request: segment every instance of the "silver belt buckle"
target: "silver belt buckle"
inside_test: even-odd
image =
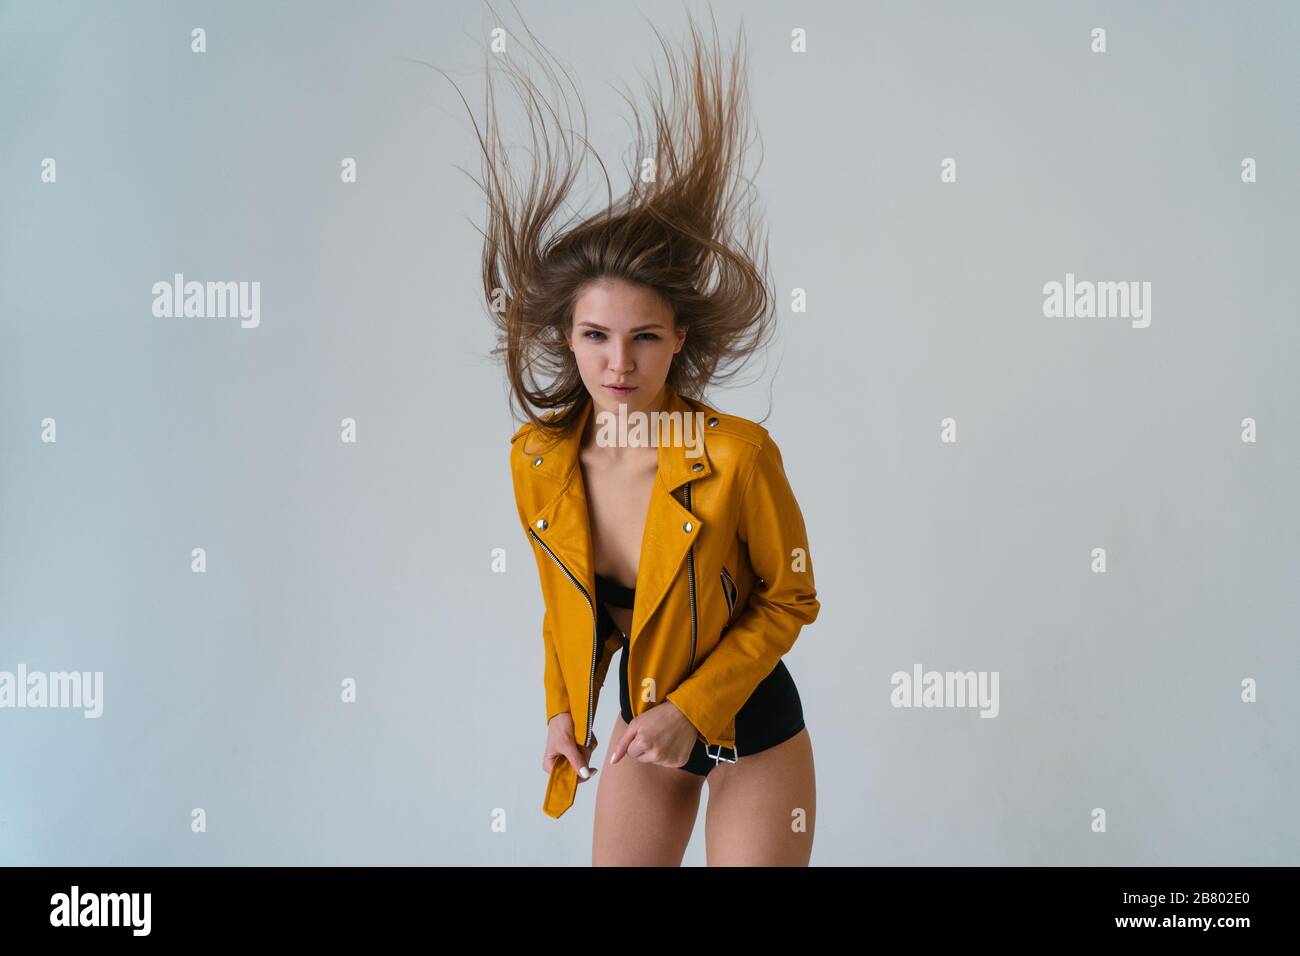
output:
[[[715,765],[720,762],[736,763],[738,758],[738,754],[734,748],[723,748],[722,745],[717,745],[717,754],[709,752],[710,745],[706,743],[706,755],[715,761]],[[722,753],[724,749],[729,749],[733,756],[732,758],[723,757]]]

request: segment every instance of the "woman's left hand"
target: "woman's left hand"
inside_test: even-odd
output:
[[[616,764],[626,754],[639,761],[678,769],[688,761],[698,737],[696,728],[672,701],[662,701],[634,718],[610,752],[610,765]]]

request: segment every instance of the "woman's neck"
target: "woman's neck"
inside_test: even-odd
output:
[[[628,434],[632,434],[634,428],[639,428],[638,435],[644,435],[649,445],[643,445],[636,442],[619,443],[617,433],[619,413],[618,407],[602,408],[592,397],[593,407],[588,417],[580,448],[592,450],[615,464],[633,460],[653,453],[657,456],[657,437],[649,433],[656,420],[653,413],[664,411],[667,392],[666,382],[648,406],[626,412]],[[615,444],[598,445],[596,437],[602,423],[597,417],[605,413],[610,417],[606,420],[615,425]]]

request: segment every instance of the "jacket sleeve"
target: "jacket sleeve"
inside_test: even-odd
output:
[[[547,724],[557,714],[572,711],[555,646],[551,612],[548,606],[544,614],[543,625],[543,640],[545,651],[544,680],[546,704]]]
[[[760,683],[791,648],[803,626],[814,622],[819,612],[805,524],[783,467],[781,453],[774,441],[766,435],[742,494],[738,533],[747,546],[749,560],[757,577],[744,611],[732,624],[706,659],[667,696],[709,742],[717,739]]]
[[[571,707],[559,661],[554,638],[553,616],[548,605],[544,612],[542,624],[542,636],[544,652],[544,662],[543,677],[547,724],[557,713],[570,712]],[[529,531],[528,517],[519,499],[517,477],[512,456],[511,462],[518,516],[530,551],[535,552],[537,547]],[[522,433],[522,429],[511,439],[513,457],[513,446]]]

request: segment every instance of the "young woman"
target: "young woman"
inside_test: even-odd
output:
[[[547,114],[564,130],[556,110],[542,107],[527,79],[529,118],[542,166],[515,196],[492,109],[484,148],[488,213],[481,277],[499,329],[512,398],[527,420],[511,439],[510,462],[519,517],[537,562],[545,608],[543,634],[547,737],[542,767],[550,775],[542,808],[557,818],[573,803],[579,783],[592,778],[595,707],[614,653],[620,650],[620,700],[595,796],[594,865],[680,865],[693,828],[704,784],[707,780],[706,851],[709,865],[808,865],[815,828],[814,758],[798,692],[782,657],[819,611],[805,526],[775,441],[761,424],[717,411],[699,397],[707,386],[728,377],[719,370],[751,356],[767,339],[774,312],[751,221],[738,239],[738,184],[745,132],[742,46],[731,63],[729,88],[716,42],[706,51],[694,23],[683,75],[669,56],[673,96],[668,104],[653,90],[654,145],[645,146],[638,117],[637,162],[627,193],[593,217],[553,226],[576,174],[572,151],[556,149],[544,134]]]

